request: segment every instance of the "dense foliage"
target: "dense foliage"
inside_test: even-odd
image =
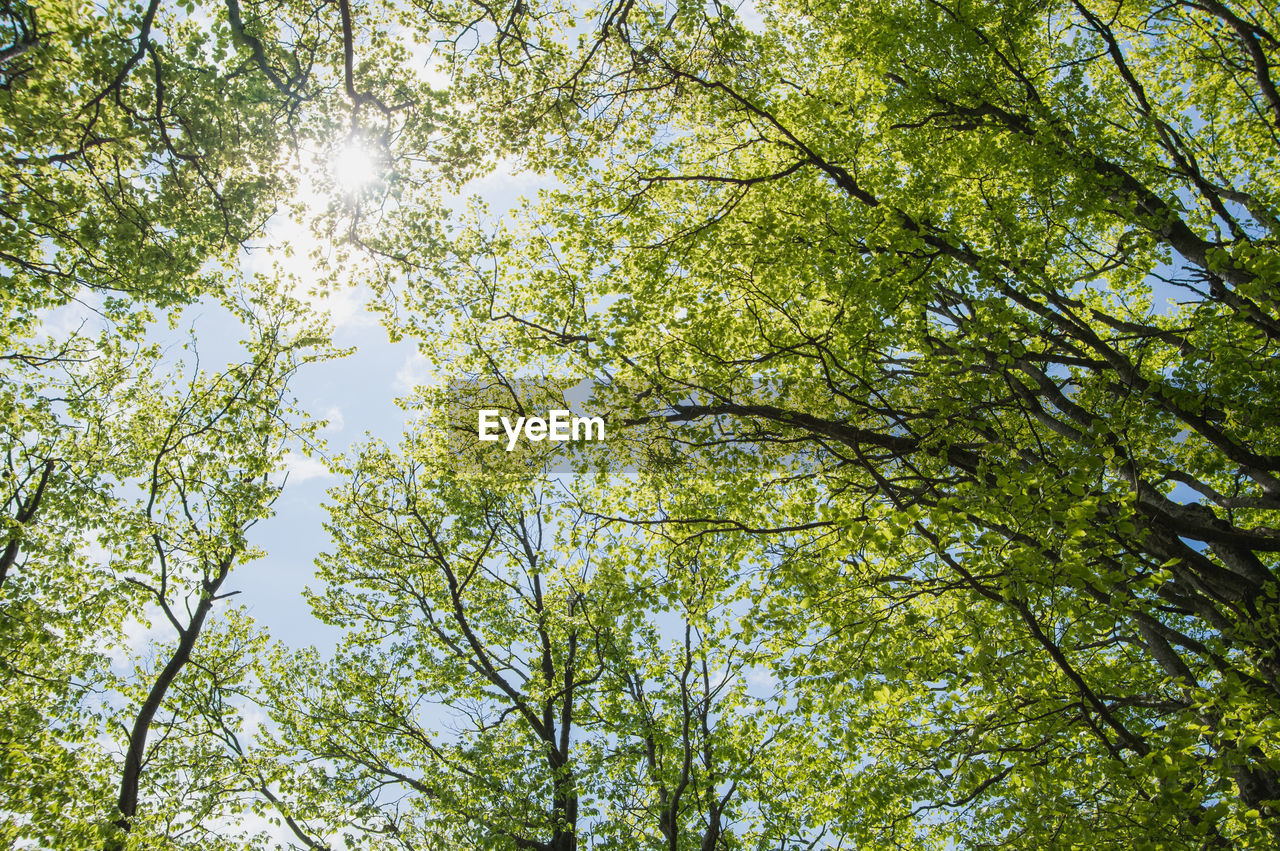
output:
[[[1280,521],[1280,207],[1277,13],[1261,4],[1115,2],[650,4],[627,0],[594,10],[533,3],[236,4],[172,11],[3,6],[5,368],[7,473],[3,586],[3,830],[55,848],[270,843],[235,827],[240,813],[265,814],[299,847],[505,848],[1270,847],[1280,838]],[[283,402],[288,374],[322,340],[268,280],[241,314],[252,332],[246,364],[168,388],[149,377],[146,319],[202,296],[235,303],[237,250],[289,196],[291,156],[344,139],[365,145],[382,173],[313,217],[340,250],[328,283],[370,282],[391,337],[416,337],[440,380],[411,394],[403,444],[357,446],[341,461],[312,609],[345,636],[335,649],[271,649],[242,617],[201,636],[232,564],[251,554],[244,533],[269,510],[288,433],[308,429]],[[544,412],[581,378],[610,425],[606,447],[509,452],[475,441],[478,407]],[[547,176],[552,186],[504,218],[455,200],[471,177],[498,166]],[[174,629],[156,664],[123,677],[101,648],[126,613],[150,612]],[[101,338],[50,334],[51,317],[72,299],[91,300],[110,324]],[[269,717],[252,736],[236,719],[251,704]]]

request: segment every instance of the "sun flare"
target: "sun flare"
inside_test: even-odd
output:
[[[336,184],[346,195],[358,195],[382,176],[384,169],[383,156],[366,140],[354,137],[347,140],[332,154],[330,162],[332,174]]]

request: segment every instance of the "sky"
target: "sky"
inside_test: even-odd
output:
[[[269,271],[284,241],[295,247],[290,271],[298,277],[299,296],[316,312],[329,318],[335,348],[350,351],[345,357],[304,366],[294,376],[289,389],[303,411],[328,423],[320,432],[324,450],[308,456],[294,450],[287,457],[286,483],[274,506],[274,515],[249,530],[248,543],[266,553],[261,559],[235,565],[223,591],[237,593],[224,604],[241,607],[270,638],[296,650],[313,646],[326,656],[341,639],[341,631],[316,621],[302,592],[310,585],[320,590],[313,561],[328,547],[326,492],[341,480],[329,471],[328,461],[357,450],[360,444],[377,439],[395,447],[414,414],[397,403],[430,377],[428,362],[413,338],[391,343],[377,315],[367,307],[369,292],[357,283],[322,297],[306,292],[319,276],[304,258],[317,243],[301,223],[280,217],[270,221],[258,247],[241,254],[239,271],[246,276]],[[173,328],[165,316],[151,326],[149,338],[167,352],[166,367],[184,361],[187,374],[195,358],[182,347],[191,345],[203,370],[219,371],[245,357],[238,342],[246,332],[238,320],[212,299],[185,308]],[[104,647],[117,673],[128,676],[137,660],[154,659],[158,648],[173,644],[173,630],[158,612],[143,613],[124,625],[124,645]],[[503,214],[550,182],[536,175],[516,174],[506,165],[468,186],[468,194],[483,197],[495,215]],[[99,325],[92,300],[55,310],[45,317],[44,330],[53,336]],[[273,842],[286,843],[294,838],[287,828],[250,813],[242,813],[238,827],[251,832],[264,830]],[[360,152],[339,147],[332,162],[346,177],[361,170]],[[267,716],[256,706],[242,706],[246,743]],[[312,209],[322,209],[330,200],[309,187],[299,199]],[[340,181],[336,192],[354,188]]]
[[[324,298],[310,299],[314,308],[330,314],[336,347],[354,349],[347,357],[302,370],[291,386],[303,410],[330,421],[324,432],[328,457],[335,457],[374,437],[394,446],[412,415],[395,402],[430,377],[428,363],[413,339],[391,344],[377,317],[365,308],[368,293],[357,285]],[[262,560],[240,567],[231,577],[235,588],[243,592],[238,598],[254,619],[276,639],[295,647],[314,645],[321,648],[334,642],[337,633],[314,620],[301,592],[313,579],[315,558],[327,545],[325,500],[327,490],[339,481],[329,473],[323,457],[292,456],[287,484],[275,505],[275,516],[255,529],[250,541],[268,553]],[[509,214],[523,198],[555,185],[551,179],[535,174],[514,172],[509,161],[466,187],[466,195],[454,200],[460,210],[466,197],[479,196],[496,216]],[[268,225],[265,250],[244,256],[243,271],[264,271],[270,265],[272,241],[291,240],[297,247],[295,257],[303,258],[314,241],[299,222],[279,218]],[[375,176],[366,153],[349,145],[338,145],[328,156],[340,191],[358,189],[361,179]],[[210,307],[196,329],[198,340],[215,340],[233,333],[228,316]],[[425,80],[444,86],[446,79],[432,67],[429,48],[410,44],[411,53],[421,61]],[[760,29],[764,24],[753,0],[736,3],[738,17],[749,28]],[[319,209],[329,201],[313,188],[303,187],[303,200]],[[292,270],[300,274],[304,287],[316,275],[301,264]]]
[[[335,348],[351,352],[340,359],[305,366],[295,375],[290,388],[301,409],[328,422],[321,432],[325,450],[308,456],[296,451],[289,455],[286,485],[274,505],[274,515],[251,529],[248,542],[265,553],[260,559],[235,566],[224,591],[238,592],[227,604],[239,606],[274,640],[296,650],[314,645],[323,655],[338,643],[341,632],[314,619],[303,592],[309,585],[319,590],[313,562],[330,545],[326,528],[328,491],[341,480],[329,471],[328,460],[357,451],[361,443],[378,439],[394,447],[414,414],[397,403],[430,377],[430,365],[413,338],[391,343],[377,315],[367,308],[368,291],[357,283],[323,296],[312,296],[306,291],[320,277],[305,258],[317,242],[303,223],[281,214],[271,221],[256,247],[241,254],[239,271],[247,276],[269,272],[285,242],[295,246],[289,270],[299,278],[299,292],[312,309],[329,317]],[[175,328],[163,320],[153,326],[150,337],[178,357],[184,344],[194,341],[202,369],[217,370],[243,357],[236,343],[245,332],[239,322],[214,301],[204,301],[184,310]],[[466,198],[480,196],[494,216],[509,215],[523,199],[555,183],[536,174],[516,173],[508,162],[466,187]],[[358,192],[362,181],[376,178],[378,166],[357,146],[337,143],[331,151],[313,153],[334,172],[334,192]],[[126,646],[110,650],[114,664],[125,674],[136,659],[149,657],[173,640],[172,630],[162,617],[153,617],[150,626],[140,621],[126,625]],[[93,312],[71,308],[49,318],[49,331],[69,330]],[[286,829],[246,813],[242,828],[265,831],[281,843],[292,838]],[[304,183],[299,199],[310,210],[322,210],[331,199],[311,183]],[[267,720],[259,708],[243,707],[249,739],[254,726]],[[774,683],[761,672],[751,672],[762,679],[752,685],[769,692]],[[758,24],[759,16],[746,4],[742,16]],[[465,200],[459,196],[455,203],[460,210]]]
[[[316,646],[322,650],[336,640],[338,633],[315,620],[301,592],[313,584],[314,560],[328,545],[326,491],[340,482],[329,470],[326,461],[351,452],[360,444],[375,438],[395,447],[412,415],[396,402],[430,377],[429,366],[415,339],[391,343],[377,315],[367,308],[368,291],[357,284],[323,297],[308,297],[311,308],[330,317],[335,348],[352,350],[346,357],[302,368],[290,386],[302,409],[329,422],[320,434],[326,443],[325,452],[308,457],[296,451],[290,455],[286,485],[275,505],[275,515],[254,529],[249,541],[267,552],[263,559],[236,568],[230,581],[241,593],[236,599],[272,637],[293,647]],[[494,215],[506,215],[523,198],[553,184],[547,179],[533,174],[513,172],[508,162],[468,187],[468,193],[485,199]],[[300,223],[279,218],[269,224],[262,249],[243,255],[243,272],[266,271],[274,255],[272,245],[287,239],[295,244],[294,258],[303,258],[315,241]],[[186,324],[200,341],[232,340],[240,333],[237,322],[216,306],[206,305],[189,312],[193,319]],[[334,171],[346,177],[362,171],[361,151],[340,147],[333,156]],[[292,266],[304,290],[318,275],[301,259]],[[234,348],[215,344],[207,363],[223,362],[234,356]],[[329,200],[313,189],[304,187],[304,202],[319,209]],[[353,188],[350,180],[337,189]]]

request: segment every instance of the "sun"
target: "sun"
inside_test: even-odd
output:
[[[351,135],[330,156],[330,167],[336,185],[348,196],[355,196],[360,194],[383,176],[385,171],[385,156],[369,140],[357,135]]]

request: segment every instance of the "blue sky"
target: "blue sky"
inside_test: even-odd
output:
[[[375,438],[395,446],[413,414],[396,403],[429,377],[429,363],[419,350],[420,341],[408,339],[392,344],[377,315],[367,308],[368,291],[357,282],[325,297],[307,297],[311,307],[330,316],[336,348],[352,350],[346,357],[303,368],[290,385],[301,407],[310,414],[330,422],[321,433],[326,445],[323,455],[291,455],[287,485],[275,505],[275,516],[254,529],[250,542],[267,552],[263,559],[238,567],[230,579],[235,589],[243,591],[236,599],[272,637],[294,647],[331,645],[338,633],[315,621],[301,591],[313,581],[313,559],[327,547],[325,492],[339,480],[327,471],[326,459],[349,453],[359,444]],[[294,260],[287,265],[303,293],[318,276],[305,257],[310,248],[323,244],[311,237],[303,223],[282,217],[271,222],[265,239],[243,257],[242,272],[267,272],[285,241],[295,243]],[[204,305],[188,310],[182,329],[191,328],[200,346],[202,362],[212,367],[236,357],[235,347],[227,344],[240,333],[233,320],[217,306]],[[494,215],[506,214],[523,198],[552,183],[540,176],[500,168],[468,187],[468,193],[485,199]],[[357,154],[341,148],[337,155],[343,169],[350,170]],[[313,190],[306,204],[316,206],[327,204],[328,198]]]

